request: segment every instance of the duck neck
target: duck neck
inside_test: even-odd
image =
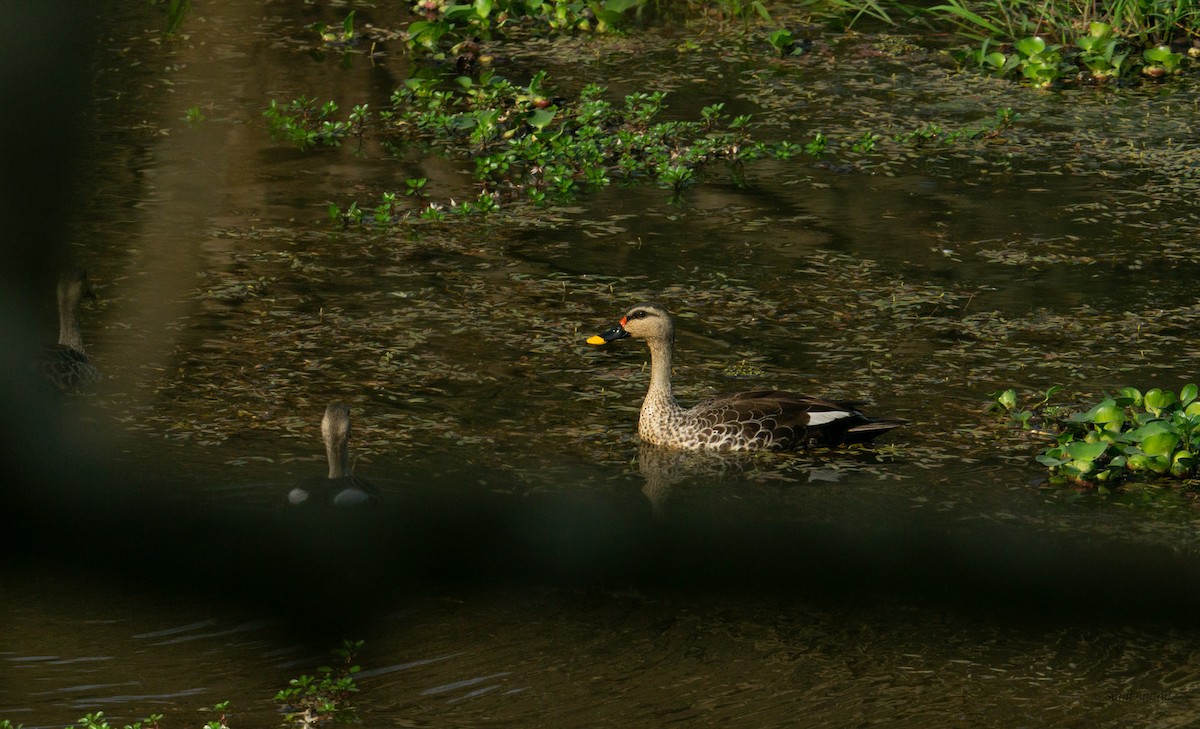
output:
[[[651,357],[651,377],[648,391],[642,407],[642,413],[669,414],[680,409],[673,395],[671,380],[673,361],[673,349],[670,339],[657,340],[648,340]]]
[[[68,294],[60,293],[59,300],[59,344],[80,352],[84,352],[79,316],[79,299],[74,299]]]
[[[343,440],[339,442],[331,438],[326,440],[326,448],[329,467],[328,479],[338,479],[350,476],[348,449],[348,440]]]

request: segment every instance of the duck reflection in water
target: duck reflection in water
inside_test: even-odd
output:
[[[743,472],[753,467],[753,455],[741,453],[722,453],[710,451],[687,451],[643,442],[639,445],[637,458],[639,474],[646,480],[641,492],[649,502],[655,515],[662,516],[666,505],[673,492],[689,483],[703,482],[708,483],[718,480],[731,474]]]
[[[287,496],[288,503],[294,506],[351,508],[379,502],[379,491],[373,484],[352,474],[349,461],[349,443],[351,431],[350,407],[341,401],[327,405],[321,426],[329,466],[328,477],[310,477],[291,490]]]

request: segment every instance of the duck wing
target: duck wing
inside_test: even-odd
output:
[[[37,367],[46,384],[60,391],[68,393],[80,393],[86,391],[102,378],[100,373],[85,353],[68,346],[60,344],[50,344],[43,348],[41,359],[37,362]]]
[[[710,434],[717,447],[735,450],[754,449],[787,449],[811,446],[865,442],[906,422],[901,420],[871,420],[858,410],[864,403],[860,401],[833,401],[784,391],[757,390],[716,397],[704,401],[690,411]]]

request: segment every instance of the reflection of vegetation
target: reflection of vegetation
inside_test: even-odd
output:
[[[1052,481],[1091,484],[1168,475],[1177,478],[1195,478],[1197,474],[1197,453],[1200,449],[1200,391],[1195,384],[1188,384],[1178,394],[1154,388],[1144,394],[1132,387],[1123,388],[1116,396],[1107,398],[1084,412],[1070,412],[1064,408],[1047,405],[1059,388],[1051,389],[1041,401],[1028,409],[1018,410],[1015,392],[1011,389],[994,395],[995,407],[1024,428],[1031,428],[1036,418],[1045,422],[1041,427],[1057,431],[1056,444],[1036,459],[1049,469]]]

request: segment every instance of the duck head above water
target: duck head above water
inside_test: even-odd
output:
[[[586,340],[589,344],[600,345],[628,337],[671,343],[674,338],[674,328],[670,313],[665,306],[654,303],[643,303],[630,308],[614,327],[598,335],[594,335]]]

